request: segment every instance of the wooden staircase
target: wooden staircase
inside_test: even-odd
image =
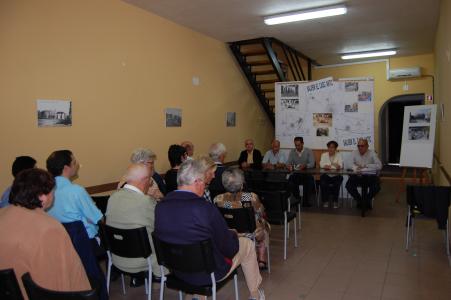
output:
[[[275,124],[275,82],[290,81],[302,81],[311,80],[311,71],[312,65],[318,65],[315,61],[289,46],[278,40],[273,38],[265,37],[256,39],[233,42],[228,43],[232,52],[253,89],[258,99],[273,125]]]

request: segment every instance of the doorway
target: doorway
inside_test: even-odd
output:
[[[382,107],[379,114],[380,134],[380,141],[381,159],[383,164],[395,165],[399,165],[400,159],[403,123],[404,109],[405,106],[420,105],[424,105],[424,94],[410,94],[408,95],[402,95],[393,97],[386,102]]]

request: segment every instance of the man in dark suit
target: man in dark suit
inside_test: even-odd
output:
[[[254,143],[252,139],[246,139],[245,142],[245,148],[247,148],[240,153],[239,161],[238,159],[239,164],[242,169],[247,169],[251,168],[256,169],[261,169],[262,167],[262,162],[263,158],[260,151],[259,150],[254,148]]]

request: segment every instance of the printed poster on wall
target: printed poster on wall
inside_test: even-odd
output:
[[[282,148],[293,148],[293,137],[298,136],[303,136],[306,147],[317,149],[325,149],[327,141],[334,140],[338,142],[340,149],[354,150],[359,138],[369,139],[370,147],[374,147],[374,106],[373,81],[333,81],[332,76],[317,81],[309,82],[284,82],[276,83],[276,137],[280,140]]]

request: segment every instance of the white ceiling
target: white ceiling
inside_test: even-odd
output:
[[[346,1],[334,0],[159,0],[122,0],[177,23],[222,41],[228,42],[261,37],[275,37],[322,64],[344,63],[339,56],[343,53],[396,48],[399,56],[422,54],[432,52],[434,48],[435,34],[438,21],[440,0],[350,0]],[[263,20],[264,16],[320,6],[332,5],[345,2],[349,12],[344,15],[314,20],[270,26],[264,25]]]

